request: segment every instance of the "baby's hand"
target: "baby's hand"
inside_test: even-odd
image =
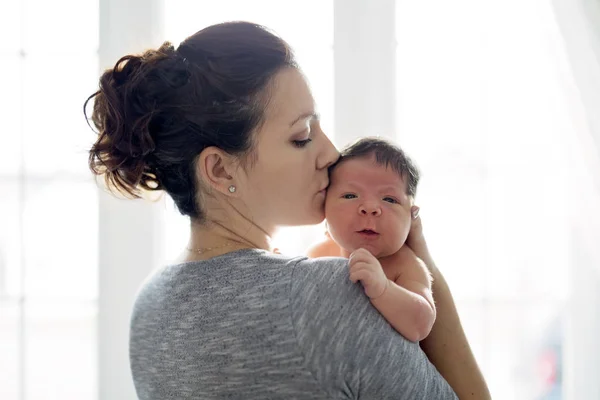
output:
[[[370,299],[374,299],[382,295],[385,291],[389,283],[388,279],[384,272],[380,263],[368,250],[361,248],[355,251],[350,255],[349,264],[350,279],[355,283],[360,280],[364,288],[366,294]]]

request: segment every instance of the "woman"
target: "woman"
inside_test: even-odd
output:
[[[328,167],[338,159],[338,152],[321,130],[312,95],[287,43],[264,28],[250,23],[238,22],[211,26],[187,38],[176,51],[169,43],[139,56],[125,56],[101,76],[99,91],[89,98],[94,100],[92,119],[100,135],[90,152],[90,166],[96,174],[103,174],[110,188],[138,197],[141,190],[164,190],[172,197],[181,213],[191,218],[190,240],[178,263],[158,271],[146,281],[137,298],[131,321],[130,358],[135,386],[140,399],[184,398],[189,399],[311,399],[334,398],[388,399],[454,399],[455,393],[417,345],[397,334],[373,308],[359,286],[349,281],[346,258],[308,259],[301,257],[292,258],[273,253],[270,240],[278,226],[315,224],[323,221],[325,192],[328,185]],[[434,339],[424,345],[428,355],[460,396],[485,399],[485,385],[473,359],[444,280],[431,263],[439,287],[438,308],[450,314],[430,336]],[[423,238],[418,231],[411,238],[414,248],[429,263]],[[407,246],[397,254],[400,263],[420,262]],[[445,346],[457,346],[451,357],[443,350]],[[464,372],[454,371],[459,364]]]

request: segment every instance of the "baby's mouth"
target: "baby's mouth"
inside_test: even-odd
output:
[[[365,229],[357,232],[359,233],[371,236],[372,235],[378,235],[378,233],[372,230],[368,229]]]

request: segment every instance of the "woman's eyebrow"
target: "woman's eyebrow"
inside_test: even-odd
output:
[[[301,115],[291,122],[289,126],[291,127],[301,120],[310,118],[312,120],[317,120],[317,122],[320,118],[320,115],[317,113],[313,111],[314,112],[309,112],[301,114]]]

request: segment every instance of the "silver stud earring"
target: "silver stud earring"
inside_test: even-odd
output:
[[[234,193],[236,191],[236,187],[234,185],[230,185],[228,189],[230,193]]]

